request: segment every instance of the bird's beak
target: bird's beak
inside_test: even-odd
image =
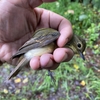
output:
[[[82,52],[80,52],[80,55],[83,60],[85,60],[85,58]]]

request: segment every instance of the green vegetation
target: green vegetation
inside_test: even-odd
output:
[[[55,70],[53,72],[56,82],[55,84],[53,83],[48,75],[47,71],[44,71],[46,70],[34,72],[36,71],[30,71],[22,73],[21,74],[25,77],[21,77],[21,82],[15,84],[14,81],[16,78],[15,79],[11,81],[13,85],[10,84],[11,88],[6,88],[2,87],[2,89],[0,92],[0,100],[8,100],[8,98],[11,100],[100,100],[100,81],[99,77],[100,75],[98,66],[100,66],[100,62],[97,60],[100,59],[100,43],[99,39],[100,31],[100,13],[99,9],[92,8],[89,4],[85,5],[85,6],[80,3],[76,2],[70,2],[70,0],[59,0],[58,2],[50,3],[46,3],[40,6],[41,7],[47,9],[48,9],[61,15],[71,21],[74,33],[80,35],[86,39],[87,44],[87,48],[85,52],[86,61],[83,61],[80,57],[74,56],[74,58],[69,62],[61,63],[59,67]],[[28,75],[28,81],[24,85],[23,80],[27,78]],[[0,77],[0,81],[1,83],[3,82],[2,77]],[[5,65],[7,70],[11,69],[6,65]],[[86,0],[84,0],[85,3]],[[13,93],[12,91],[13,88]]]
[[[84,3],[82,4],[86,5],[90,5],[95,8],[98,9],[100,9],[100,5],[98,4],[100,4],[100,0],[69,0],[71,1]]]

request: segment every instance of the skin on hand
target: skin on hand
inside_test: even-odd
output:
[[[56,69],[54,68],[58,67],[59,63],[63,61],[68,61],[72,58],[73,54],[73,53],[70,49],[62,47],[71,39],[72,35],[72,28],[70,22],[66,19],[59,15],[48,10],[47,10],[40,8],[33,8],[38,6],[44,2],[51,2],[56,0],[1,0],[0,3],[0,61],[3,62],[7,62],[14,65],[16,63],[16,59],[12,60],[13,59],[10,59],[16,52],[18,49],[20,47],[28,40],[32,37],[33,32],[37,29],[45,27],[46,28],[50,27],[51,28],[58,30],[61,34],[57,41],[58,48],[53,52],[53,56],[52,54],[45,54],[40,57],[35,57],[31,59],[30,64],[31,68],[34,69],[39,69],[39,67],[49,69]]]

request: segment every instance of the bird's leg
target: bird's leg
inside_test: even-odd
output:
[[[53,76],[51,71],[49,69],[48,71],[48,75],[49,75],[55,84],[56,81]]]

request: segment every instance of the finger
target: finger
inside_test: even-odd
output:
[[[72,58],[74,54],[72,50],[68,48],[58,48],[54,51],[53,56],[54,54],[54,60],[58,63],[65,61],[68,61],[72,59],[70,58]]]
[[[57,29],[61,34],[59,38],[58,39],[57,44],[59,47],[63,47],[69,40],[70,42],[70,38],[71,39],[73,34],[72,27],[71,23],[65,18],[59,15],[48,10],[38,8],[34,9],[37,11],[35,12],[41,13],[41,20],[38,26],[38,28],[45,27],[50,27],[54,29]]]
[[[57,42],[57,43],[59,47],[63,47],[72,37],[73,34],[72,27],[71,23],[65,18],[55,13],[51,12],[49,12],[50,14],[49,13],[50,18],[49,16],[50,22],[50,27],[58,30],[61,34]],[[44,14],[45,14],[45,13],[44,12]],[[45,19],[44,18],[44,20],[45,20]],[[55,21],[55,19],[56,19],[56,20]]]
[[[51,54],[45,54],[41,56],[40,59],[40,63],[42,68],[47,68],[52,66],[53,64],[53,55]]]
[[[29,4],[31,8],[34,8],[38,6],[44,2],[53,2],[57,0],[28,0],[28,4]],[[25,2],[25,0],[22,1]]]
[[[67,19],[63,19],[59,27],[59,31],[61,34],[57,42],[57,43],[59,47],[63,47],[69,40],[70,42],[70,38],[71,39],[73,34],[71,24]]]
[[[39,69],[40,65],[40,57],[33,57],[30,61],[30,67],[34,70],[35,70]]]
[[[41,0],[44,2],[53,2],[58,0]]]
[[[47,69],[53,70],[56,69],[59,65],[60,64],[56,63],[55,62],[53,59],[53,55],[51,54],[45,54],[40,57],[35,57],[31,59],[30,64],[31,68],[34,70]]]
[[[60,65],[54,61],[53,56],[52,54],[45,54],[40,57],[41,68],[44,69],[54,70],[55,69]]]

